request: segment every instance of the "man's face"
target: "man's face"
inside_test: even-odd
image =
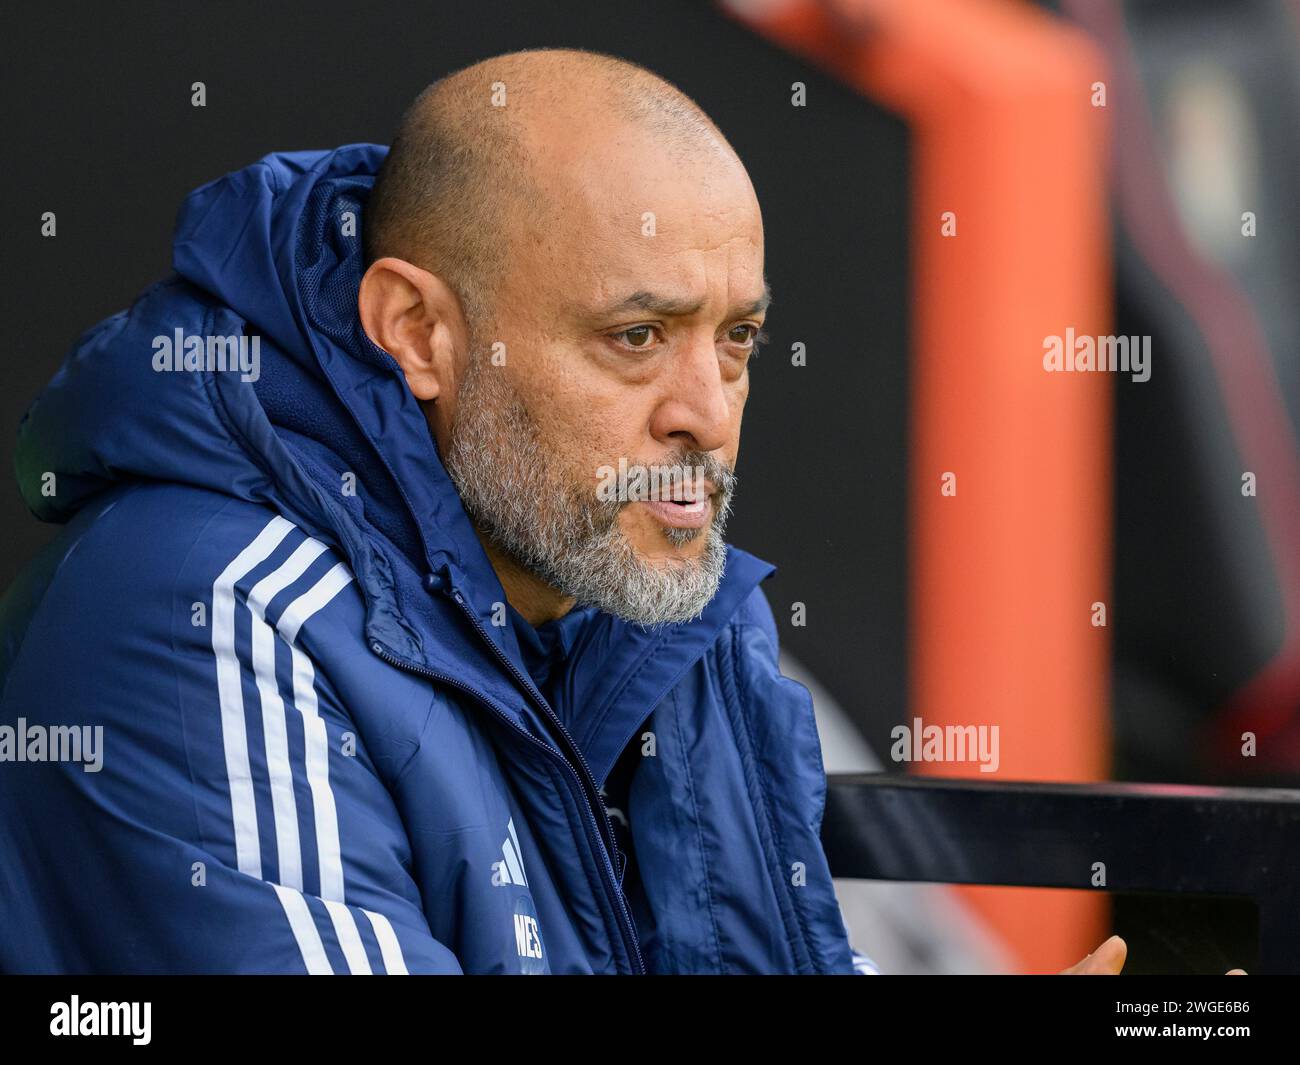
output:
[[[499,548],[565,594],[641,623],[684,620],[699,613],[718,586],[724,555],[722,528],[729,505],[748,383],[747,363],[765,315],[762,219],[748,177],[733,156],[673,160],[648,136],[625,128],[599,145],[558,136],[538,173],[546,195],[512,242],[511,257],[488,322],[471,322],[471,362],[450,404],[451,439],[443,454],[471,514]]]

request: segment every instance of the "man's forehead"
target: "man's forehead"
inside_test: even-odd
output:
[[[587,318],[638,311],[679,318],[704,311],[748,316],[763,312],[771,298],[763,273],[763,232],[761,212],[744,166],[730,149],[705,151],[686,163],[669,159],[646,130],[622,126],[616,136],[596,141],[574,129],[562,148],[535,162],[540,197],[524,211],[525,237],[515,245],[514,263],[538,295],[549,289],[573,316]]]
[[[528,165],[537,194],[548,202],[529,206],[552,225],[558,219],[574,239],[617,239],[620,235],[641,234],[646,220],[654,217],[661,235],[688,235],[711,229],[713,240],[761,229],[761,214],[746,170],[729,145],[704,139],[687,156],[674,149],[650,128],[604,116],[588,125],[577,120],[541,139],[538,128],[531,128],[525,138]]]
[[[709,305],[710,293],[674,285],[657,287],[636,287],[631,290],[614,294],[612,298],[594,300],[577,308],[583,313],[600,317],[611,317],[626,313],[643,312],[660,317],[691,317],[704,311]],[[742,317],[755,316],[765,313],[771,301],[770,285],[763,279],[760,288],[751,292],[729,293],[732,301],[725,311],[725,317]]]

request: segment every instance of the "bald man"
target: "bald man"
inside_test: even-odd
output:
[[[825,782],[809,694],[779,674],[774,619],[759,587],[773,567],[725,544],[749,372],[768,304],[760,209],[742,163],[712,122],[681,92],[639,66],[596,53],[546,49],[495,57],[435,82],[408,109],[392,145],[276,154],[194,191],[179,213],[171,274],[83,337],[22,422],[16,467],[29,508],[66,528],[10,591],[0,623],[1,717],[20,756],[0,767],[0,968],[12,972],[601,973],[849,973],[871,969],[850,947],[818,836]]]
[[[742,163],[713,123],[683,93],[640,67],[597,53],[544,49],[496,57],[435,82],[408,110],[393,145],[276,154],[194,191],[179,214],[171,275],[84,336],[22,422],[16,471],[31,511],[66,528],[9,592],[0,620],[0,968],[7,972],[608,973],[870,973],[849,945],[818,836],[826,785],[809,694],[777,670],[777,628],[759,585],[773,567],[725,543],[749,373],[768,305],[760,208]]]

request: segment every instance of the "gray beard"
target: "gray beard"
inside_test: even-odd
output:
[[[600,500],[592,483],[572,483],[542,449],[538,427],[503,374],[483,355],[474,355],[463,382],[445,465],[472,520],[494,546],[579,606],[591,606],[644,627],[686,622],[699,617],[718,589],[725,568],[726,552],[724,532],[736,479],[734,473],[709,453],[694,451],[681,455],[676,462],[688,467],[702,467],[716,489],[713,521],[703,529],[664,528],[668,541],[679,546],[704,535],[707,539],[702,555],[694,559],[673,559],[654,564],[640,557],[619,526],[618,515],[627,502]]]

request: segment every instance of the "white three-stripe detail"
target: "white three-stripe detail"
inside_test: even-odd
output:
[[[296,646],[296,639],[302,625],[315,613],[321,609],[353,579],[344,564],[339,563],[329,571],[308,591],[290,603],[277,622],[277,629],[290,647],[294,704],[303,718],[307,775],[313,801],[321,896],[324,900],[345,902],[343,872],[336,805],[329,783],[328,740],[325,725],[318,712],[314,670],[309,657]]]
[[[330,964],[321,938],[304,896],[295,890],[272,883],[284,910],[307,969],[309,975],[333,975],[333,970]]]
[[[264,618],[267,604],[280,592],[300,577],[325,548],[323,544],[308,537],[278,569],[254,585],[246,600],[252,616],[251,640],[254,675],[261,702],[263,727],[276,838],[280,884],[301,890],[303,886],[302,861],[297,809],[288,745],[286,714],[275,673],[275,634]]]
[[[362,911],[370,921],[378,943],[387,975],[408,975],[408,973],[398,939],[388,919],[382,915],[363,908]]]
[[[256,539],[229,564],[213,584],[212,613],[212,642],[217,664],[218,692],[221,711],[223,746],[231,795],[232,815],[238,870],[260,879],[263,874],[244,711],[239,662],[235,650],[235,583],[268,557],[295,526],[277,515],[263,529]]]
[[[346,566],[340,562],[287,606],[272,629],[265,616],[269,603],[304,574],[327,547],[308,536],[275,571],[252,586],[247,599],[252,621],[251,641],[254,676],[260,699],[281,882],[273,884],[309,974],[331,974],[333,970],[302,890],[302,859],[291,763],[288,751],[286,711],[275,676],[275,631],[290,647],[294,706],[303,717],[308,783],[312,794],[322,898],[349,970],[356,975],[372,973],[353,911],[344,904],[344,883],[336,803],[329,783],[328,736],[319,712],[312,661],[295,643],[303,625],[354,579]],[[230,782],[239,871],[261,878],[262,868],[238,658],[235,651],[236,583],[269,557],[295,526],[277,515],[218,578],[213,587],[213,645],[218,665],[218,684],[227,770]],[[390,922],[383,915],[362,909],[371,924],[387,974],[407,974],[401,946]]]
[[[325,900],[325,904],[350,972],[355,975],[371,975],[372,971],[351,909],[339,902]]]
[[[353,577],[345,564],[340,562],[324,575],[313,588],[290,603],[279,619],[277,626],[285,640],[291,644],[295,643],[301,626],[315,613],[326,605],[345,587],[352,581]]]

